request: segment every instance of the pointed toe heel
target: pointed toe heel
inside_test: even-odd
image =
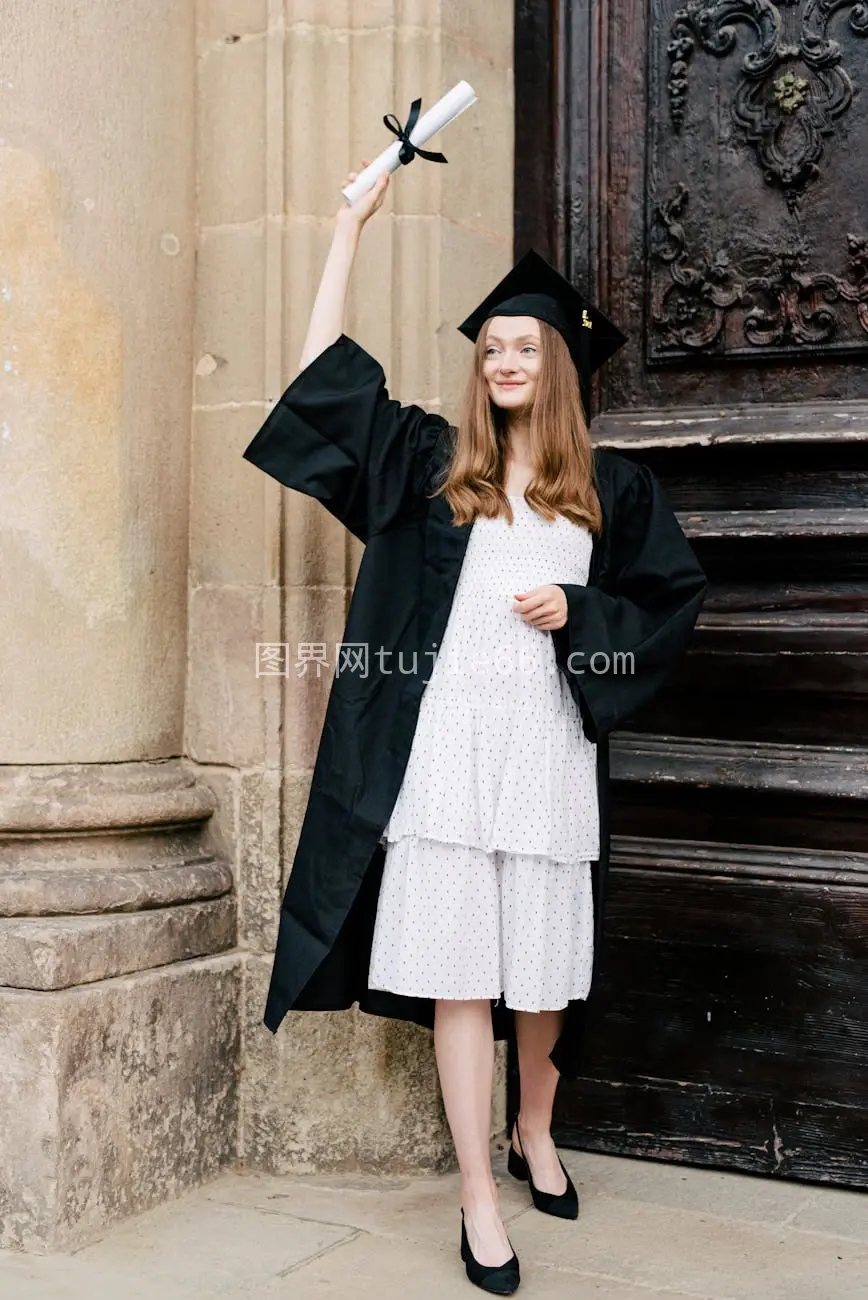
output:
[[[511,1295],[517,1290],[520,1280],[519,1262],[515,1252],[504,1264],[496,1266],[485,1266],[478,1261],[473,1254],[468,1241],[462,1207],[461,1216],[462,1223],[461,1236],[461,1257],[465,1264],[467,1275],[470,1282],[494,1295]]]
[[[558,1161],[566,1179],[566,1190],[560,1194],[547,1193],[537,1188],[534,1184],[526,1158],[515,1152],[510,1140],[510,1151],[508,1159],[508,1170],[514,1177],[528,1181],[534,1207],[544,1213],[565,1219],[577,1219],[579,1211],[579,1198],[575,1187],[559,1156]],[[520,1148],[522,1146],[517,1119],[514,1126]]]
[[[559,1158],[560,1166],[566,1178],[567,1185],[564,1192],[556,1195],[544,1192],[535,1187],[529,1175],[528,1180],[534,1204],[537,1209],[550,1215],[571,1220],[577,1219],[579,1211],[579,1202],[577,1192],[568,1173]]]

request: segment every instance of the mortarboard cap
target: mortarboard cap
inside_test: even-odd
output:
[[[545,321],[557,329],[567,344],[578,373],[585,412],[589,415],[590,384],[593,373],[627,342],[627,338],[599,309],[595,307],[553,267],[531,248],[458,328],[471,342],[476,340],[485,322],[494,315],[528,315]]]

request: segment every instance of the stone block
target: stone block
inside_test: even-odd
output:
[[[97,916],[10,918],[0,920],[0,986],[23,989],[55,990],[107,979],[133,971],[208,954],[233,946],[235,939],[235,899],[230,895],[220,898],[177,906],[157,907],[138,912]]]
[[[273,585],[279,581],[279,536],[282,487],[275,480],[244,460],[242,453],[268,415],[265,405],[227,409],[194,411],[192,428],[189,574],[191,585]]]
[[[443,34],[443,66],[450,68],[450,79],[469,81],[480,99],[443,132],[443,141],[452,147],[442,149],[450,159],[449,165],[438,169],[442,171],[439,213],[443,217],[482,232],[493,238],[512,239],[513,221],[512,181],[514,169],[513,117],[514,99],[511,73],[475,59],[466,46],[454,43]],[[450,267],[449,281],[458,288],[462,282]]]
[[[363,346],[383,368],[388,379],[391,373],[393,350],[401,338],[395,306],[393,279],[395,258],[395,221],[385,215],[385,205],[364,227],[354,267],[346,314],[346,332]]]
[[[291,869],[307,805],[312,777],[312,768],[284,768],[282,789],[283,809],[281,862],[282,860],[281,895],[285,888]],[[277,915],[271,919],[271,937],[265,947],[273,951],[276,938]]]
[[[333,235],[334,225],[332,217],[318,218],[290,215],[286,217],[283,248],[282,378],[278,386],[280,391],[275,391],[269,396],[275,401],[297,374],[314,301]],[[334,209],[336,213],[341,197],[336,195]],[[338,173],[337,185],[344,178]]]
[[[351,143],[354,114],[362,108],[355,93],[354,59],[357,39],[352,33],[301,24],[289,27],[285,40],[285,97],[286,199],[288,215],[332,216],[344,202],[339,191],[347,172],[354,169]],[[375,46],[383,44],[383,38],[377,33],[367,39]],[[371,108],[363,113],[363,118],[370,124]],[[391,74],[384,70],[383,80],[387,85]]]
[[[282,676],[257,676],[257,644],[280,644],[280,593],[275,589],[219,587],[194,589],[190,596],[189,664],[190,672],[187,701],[186,751],[195,762],[224,763],[240,766],[272,765],[278,761],[279,739],[277,722],[282,696]]]
[[[365,30],[373,28],[389,28],[399,21],[403,24],[425,20],[433,24],[437,21],[438,0],[361,0],[300,0],[284,0],[287,25],[311,25],[336,31]]]
[[[460,1201],[460,1173],[457,1168],[441,1174],[361,1172],[308,1174],[276,1176],[248,1171],[226,1174],[208,1186],[207,1196],[211,1202],[267,1212],[284,1217],[307,1216],[314,1221],[344,1224],[381,1241],[392,1239],[422,1243],[453,1242]],[[500,1207],[506,1224],[530,1210],[530,1200],[527,1185],[517,1182],[506,1172],[505,1161],[492,1148],[492,1171],[499,1190]]]
[[[362,1013],[357,1006],[342,1012],[289,1012],[274,1036],[262,1022],[273,955],[249,958],[245,968],[244,1112],[245,1164],[271,1173],[356,1171],[396,1175],[438,1173],[455,1168],[454,1147],[442,1103],[432,1032],[417,1025]],[[505,1122],[505,1044],[496,1044],[491,1133],[502,1132]]]
[[[148,1280],[147,1300],[259,1300],[266,1292],[295,1300],[306,1300],[307,1288],[296,1274],[308,1260],[330,1252],[355,1233],[339,1223],[316,1223],[304,1214],[295,1219],[259,1209],[214,1201],[206,1190],[153,1210],[136,1221],[120,1225],[105,1239],[77,1253],[75,1259],[87,1269],[93,1279],[123,1277]],[[85,1300],[95,1300],[91,1289]],[[121,1294],[129,1300],[126,1288]]]
[[[281,834],[285,817],[295,820],[295,782],[299,779],[292,770],[270,769],[244,771],[197,765],[198,779],[210,787],[217,799],[217,810],[209,822],[202,847],[219,854],[221,860],[231,863],[235,884],[238,924],[238,944],[255,950],[273,950],[276,942],[278,918],[283,886]],[[301,773],[302,783],[306,790],[310,774]]]
[[[434,410],[441,393],[439,334],[443,324],[440,307],[440,283],[442,271],[440,259],[440,219],[434,215],[427,217],[396,217],[394,221],[392,273],[395,300],[401,304],[400,323],[392,368],[388,376],[392,396],[405,403],[414,403],[429,411]]]
[[[313,767],[319,743],[328,696],[335,673],[336,646],[342,641],[346,622],[346,593],[343,587],[330,588],[296,588],[287,590],[285,619],[288,673],[284,698],[284,727],[285,761],[296,768]]]
[[[396,138],[387,134],[381,120],[384,113],[393,112],[402,124],[406,123],[412,102],[417,96],[422,98],[421,114],[425,113],[459,78],[451,78],[451,70],[443,66],[439,20],[430,27],[403,22],[395,32],[395,70],[391,94],[381,113],[374,138],[383,141],[376,152]],[[432,140],[425,148],[443,152],[449,161],[446,165],[419,158],[394,172],[390,185],[391,210],[396,214],[421,218],[434,218],[440,213],[442,184],[446,174],[455,164],[458,152],[463,148],[462,122],[466,115],[476,110],[475,105]],[[377,104],[376,92],[371,88],[371,109]],[[365,156],[371,156],[365,146]]]
[[[589,1196],[583,1201],[580,1234],[563,1221],[537,1214],[521,1216],[511,1234],[516,1251],[541,1260],[557,1260],[558,1268],[581,1279],[606,1277],[650,1294],[682,1293],[694,1297],[725,1297],[729,1300],[789,1300],[796,1296],[820,1300],[858,1300],[864,1292],[864,1278],[868,1265],[868,1247],[818,1233],[800,1233],[788,1227],[726,1217],[701,1208],[673,1208],[622,1197]]]
[[[276,942],[277,925],[282,894],[281,823],[285,784],[292,785],[292,777],[287,773],[271,770],[241,774],[239,790],[238,857],[240,943],[246,948],[258,950],[273,948]]]
[[[266,122],[265,103],[266,81],[266,43],[264,37],[239,41],[218,41],[200,56],[197,66],[198,160],[199,225],[205,227],[249,221],[262,216],[266,210]]]
[[[4,1085],[0,1093],[0,1247],[35,1251],[71,1249],[95,1237],[105,1226],[202,1183],[233,1163],[237,1153],[238,1105],[240,957],[235,953],[172,965],[50,994],[0,989],[0,1040],[4,1045]]]
[[[200,53],[211,43],[221,42],[232,45],[241,38],[264,32],[268,22],[268,0],[203,0],[196,5],[197,21],[197,43]]]
[[[232,872],[236,890],[238,886],[237,848],[238,844],[238,793],[242,774],[234,769],[186,761],[185,765],[192,773],[198,784],[208,787],[214,797],[214,811],[203,828],[201,844],[203,850],[210,853],[229,865]]]
[[[453,327],[445,331],[445,336],[471,346],[455,328],[507,272],[513,264],[511,229],[497,235],[471,228],[466,224],[443,218],[440,224],[440,264],[449,271],[441,276],[441,310],[443,317]]]
[[[821,1189],[814,1189],[788,1221],[789,1226],[804,1233],[819,1233],[848,1238],[868,1246],[868,1198],[861,1192],[826,1187]],[[794,1194],[790,1201],[796,1201]]]
[[[246,965],[244,1052],[246,1060],[243,1103],[246,1164],[271,1173],[363,1170],[387,1173],[438,1172],[453,1166],[454,1154],[440,1094],[431,1030],[362,1013],[357,1007],[341,1012],[290,1012],[274,1036],[262,1022],[272,958],[251,956]]]
[[[344,588],[348,580],[348,541],[351,536],[341,523],[335,519],[318,500],[292,489],[286,489],[285,512],[285,582],[288,587],[331,587]]]
[[[265,400],[264,383],[265,334],[263,309],[265,288],[264,225],[262,221],[239,228],[204,231],[200,237],[197,268],[196,320],[194,333],[195,399],[198,405],[217,405],[229,402],[253,402]]]
[[[475,63],[502,70],[513,68],[514,44],[514,6],[499,0],[473,0],[472,4],[464,0],[439,0],[440,24],[442,39],[462,48]],[[501,118],[504,130],[497,135],[511,135],[511,115]],[[508,185],[511,191],[511,174]]]
[[[512,238],[495,238],[444,218],[440,225],[440,254],[442,266],[449,267],[449,274],[441,277],[441,316],[446,325],[440,336],[439,343],[443,401],[442,410],[447,419],[456,420],[471,363],[472,345],[456,327],[512,266]]]

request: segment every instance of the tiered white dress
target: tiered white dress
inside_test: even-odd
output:
[[[589,992],[593,952],[593,909],[590,862],[600,854],[595,747],[584,735],[579,711],[556,661],[551,634],[525,622],[514,608],[515,595],[545,583],[586,583],[592,544],[590,532],[560,515],[545,521],[521,496],[510,496],[515,520],[478,518],[473,525],[443,641],[429,674],[401,788],[381,838],[386,850],[368,977],[369,987],[414,996],[457,999],[501,997],[514,1010],[558,1009]]]

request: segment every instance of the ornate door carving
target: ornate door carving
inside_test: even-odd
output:
[[[576,1146],[859,1185],[868,1185],[868,1003],[868,451],[868,4],[839,0],[518,0],[516,7],[516,256],[532,244],[593,295],[631,338],[595,388],[594,440],[650,465],[661,478],[712,584],[689,654],[662,699],[611,740],[616,799],[605,964],[585,1078],[559,1094],[558,1137]]]

